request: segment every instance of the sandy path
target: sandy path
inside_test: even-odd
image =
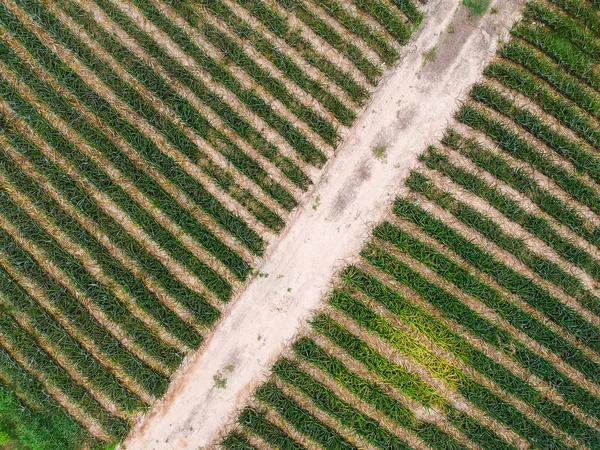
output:
[[[353,127],[338,150],[339,156],[329,162],[314,189],[308,193],[282,236],[273,243],[260,271],[265,275],[254,278],[238,298],[204,347],[189,357],[173,379],[168,392],[133,430],[125,443],[127,450],[197,449],[218,442],[220,428],[230,420],[252,392],[268,374],[269,367],[318,305],[329,288],[334,272],[359,251],[373,224],[381,220],[418,154],[435,138],[439,138],[457,107],[457,98],[465,97],[470,85],[479,79],[482,71],[496,49],[499,37],[506,37],[508,28],[516,19],[525,0],[496,0],[500,10],[477,21],[469,18],[464,8],[458,8],[461,0],[431,0],[427,7],[428,13],[419,33],[410,45],[406,47],[400,65],[383,80],[367,109]],[[424,64],[423,52],[437,46],[436,57]],[[386,158],[374,158],[373,148],[386,146]],[[226,380],[226,387],[216,387],[214,377]],[[451,23],[454,33],[447,32]]]

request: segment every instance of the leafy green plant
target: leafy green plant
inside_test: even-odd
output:
[[[488,10],[492,0],[463,0],[462,3],[469,11],[470,14],[475,17],[480,17],[484,15]]]

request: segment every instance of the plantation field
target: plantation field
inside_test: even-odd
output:
[[[510,42],[504,43],[460,107],[438,145],[431,146],[420,156],[420,164],[405,181],[387,219],[377,225],[357,261],[341,270],[326,304],[274,365],[269,380],[258,389],[227,430],[221,446],[227,449],[269,449],[434,448],[439,449],[600,448],[600,294],[599,283],[598,146],[600,86],[598,82],[599,2],[576,0],[530,1],[523,12],[524,18],[512,28]]]
[[[149,0],[5,0],[0,6],[0,367],[0,444],[33,449],[97,448],[121,440],[144,411],[166,392],[169,380],[187,353],[200,347],[233,298],[243,288],[269,244],[281,232],[296,206],[355,119],[386,69],[400,58],[400,50],[423,19],[422,14],[410,0],[301,0],[199,0],[194,2]]]

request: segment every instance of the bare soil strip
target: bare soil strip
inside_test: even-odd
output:
[[[429,3],[427,15],[420,32],[408,47],[398,67],[382,81],[370,104],[338,150],[340,157],[329,162],[312,191],[307,194],[288,227],[271,247],[260,270],[265,276],[255,278],[240,296],[202,350],[189,356],[172,380],[168,393],[133,430],[124,445],[128,449],[194,449],[215,443],[219,438],[219,427],[236,413],[241,404],[266,377],[270,365],[294,336],[297,329],[319,305],[330,284],[333,273],[360,250],[372,224],[380,221],[418,155],[433,138],[439,137],[457,106],[456,99],[464,97],[496,50],[499,36],[506,38],[508,28],[514,21],[524,2],[520,0],[503,1],[498,14],[490,14],[479,20],[470,19],[458,0],[434,0]],[[213,376],[223,373],[225,367],[234,367],[227,375],[225,388],[214,386]],[[438,57],[424,65],[423,51],[437,44]],[[385,149],[386,158],[375,158],[373,151],[377,146]],[[451,34],[445,32],[451,23],[456,31]]]

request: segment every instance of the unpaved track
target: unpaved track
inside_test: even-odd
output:
[[[500,13],[489,14],[478,20],[470,19],[458,0],[430,0],[421,30],[403,52],[399,65],[382,81],[369,106],[352,128],[337,152],[339,156],[329,162],[315,188],[309,192],[280,238],[273,243],[258,276],[243,291],[203,348],[188,357],[173,379],[167,393],[133,430],[123,445],[129,450],[197,449],[218,442],[220,428],[231,420],[247,398],[268,374],[270,366],[327,293],[334,273],[358,253],[373,225],[382,219],[405,177],[426,145],[440,137],[457,106],[457,98],[464,98],[470,86],[480,78],[483,69],[496,50],[499,38],[506,38],[508,29],[516,19],[525,0],[496,0]],[[374,157],[372,149],[381,146],[386,147],[387,157],[383,160]],[[437,45],[436,57],[425,65],[423,53]],[[226,380],[226,387],[216,387],[214,377]],[[454,33],[447,33],[451,23]]]

